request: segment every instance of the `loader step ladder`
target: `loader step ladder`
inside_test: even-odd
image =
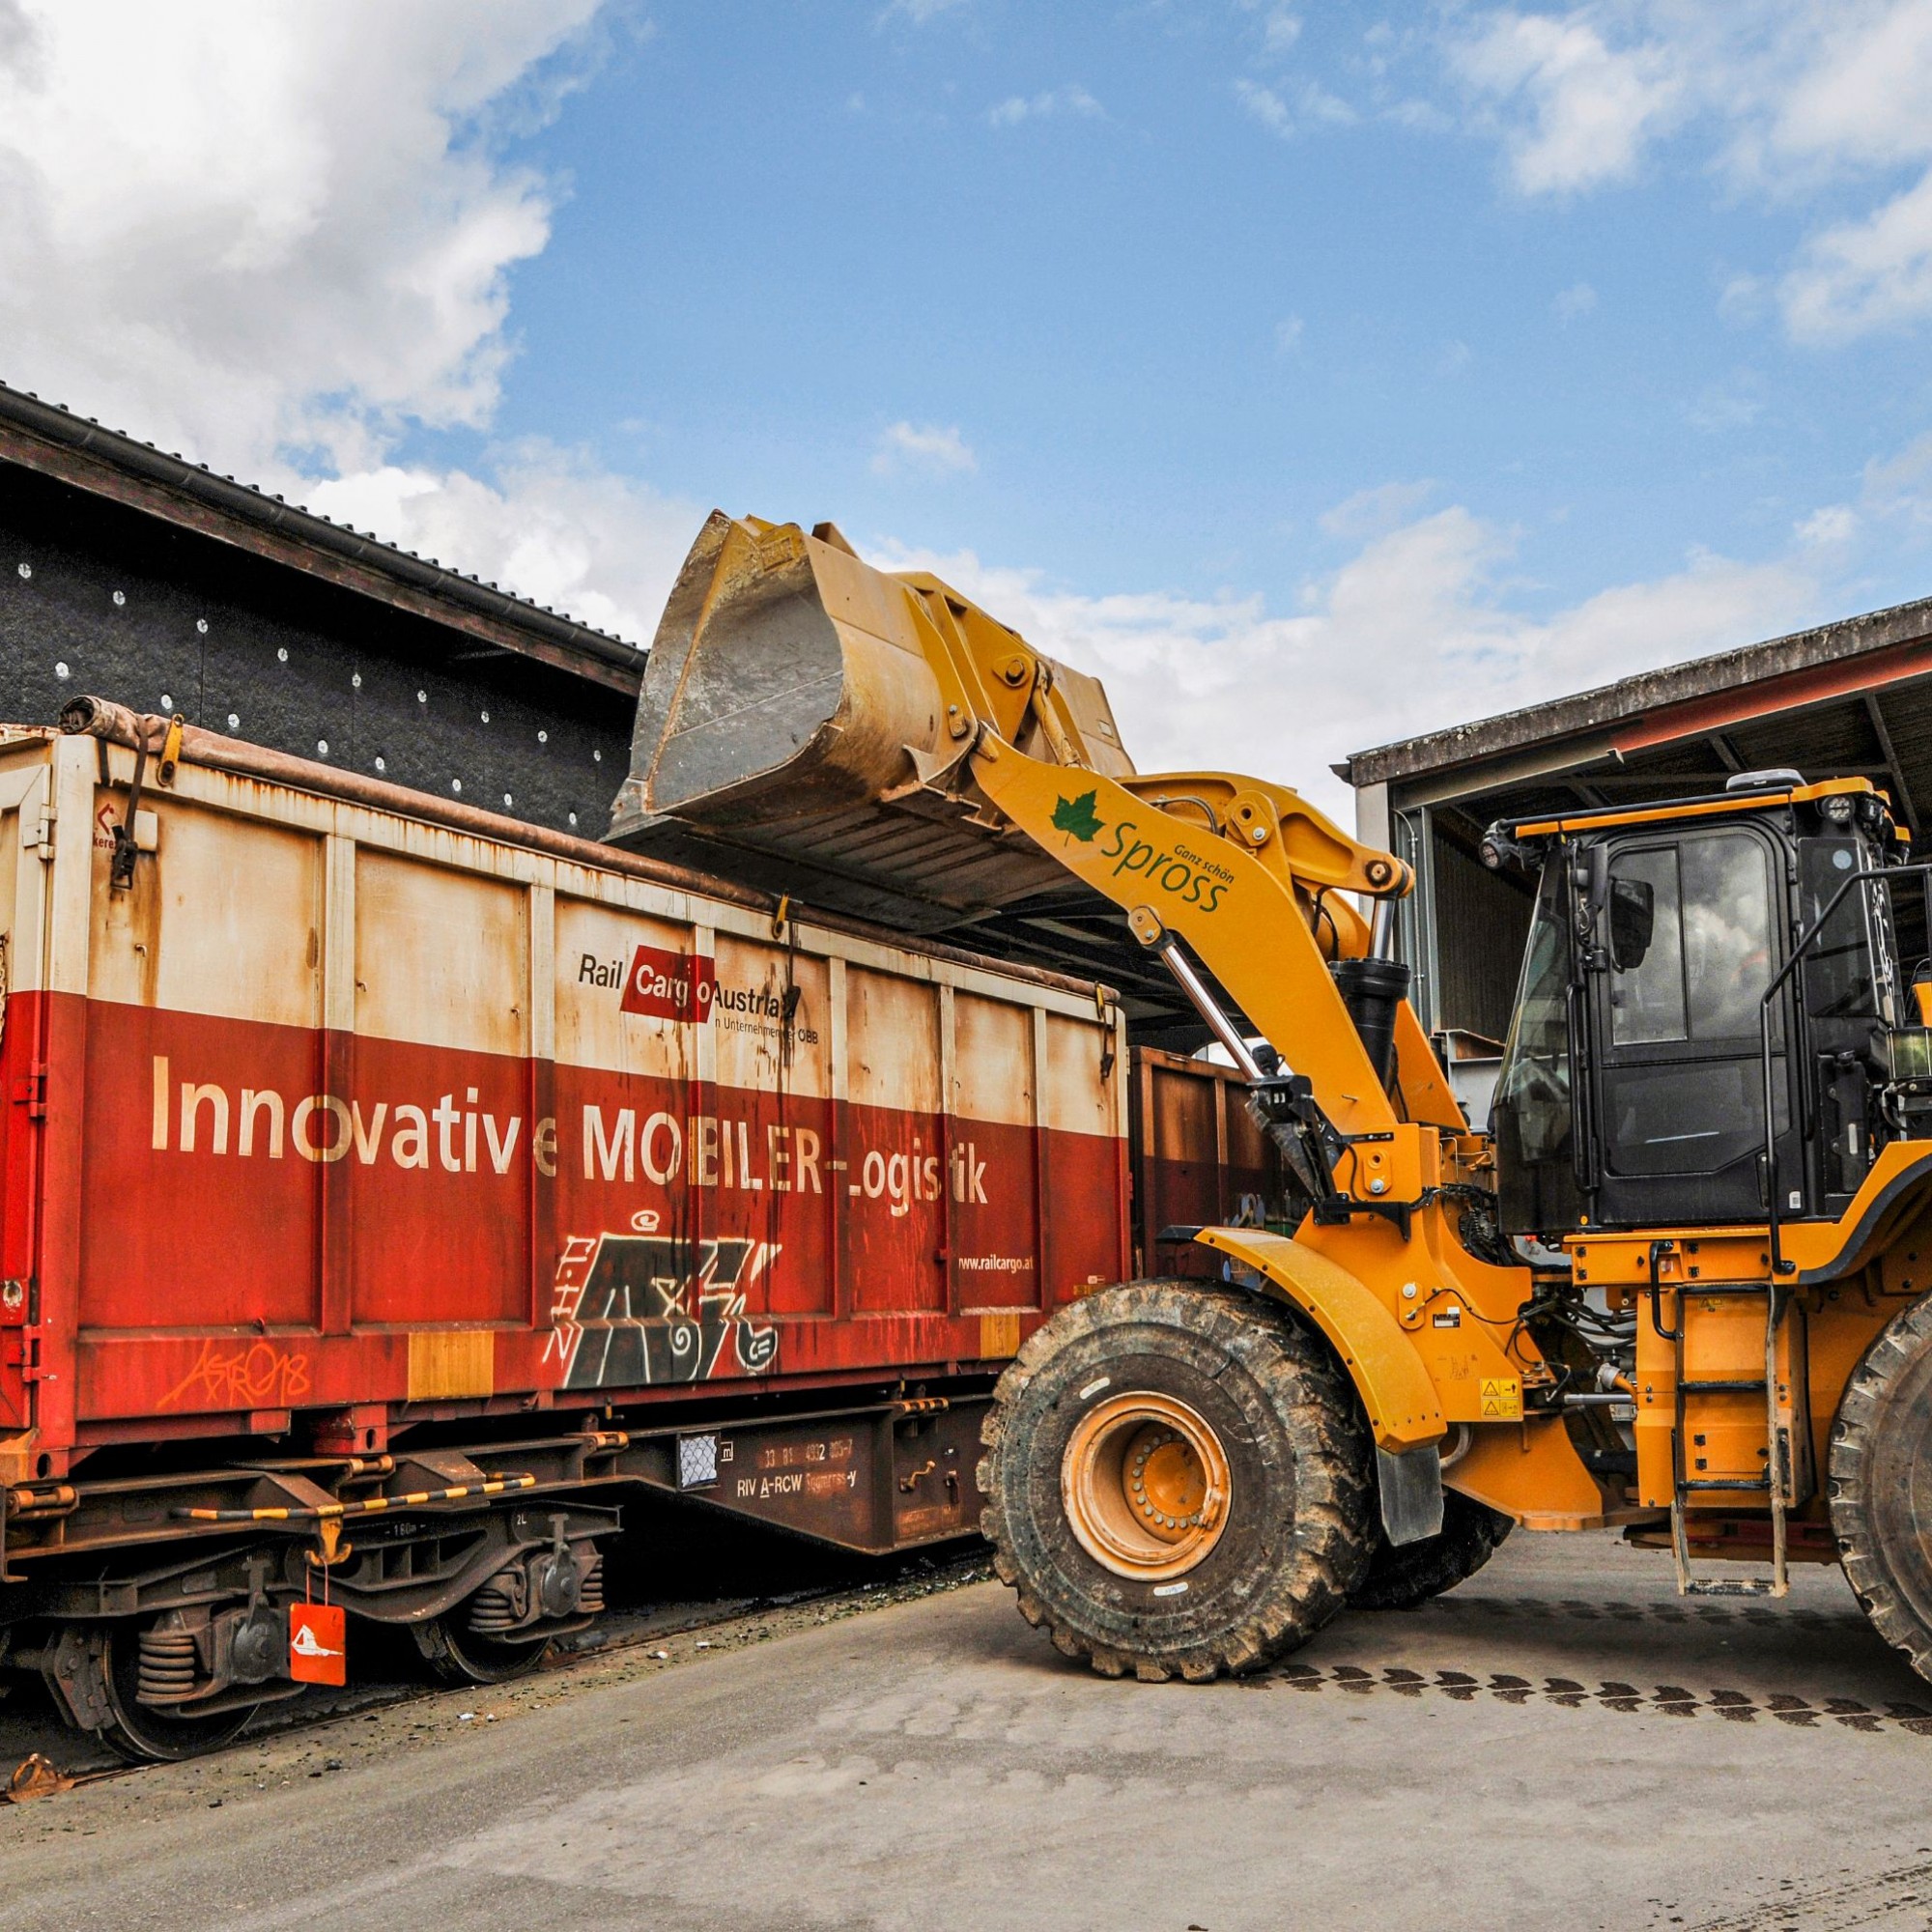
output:
[[[1661,1328],[1657,1275],[1659,1256],[1674,1243],[1658,1242],[1652,1247],[1652,1318],[1674,1348],[1675,1378],[1670,1531],[1679,1595],[1784,1597],[1788,1592],[1786,1513],[1791,1488],[1791,1462],[1778,1416],[1777,1333],[1787,1301],[1783,1288],[1775,1282],[1696,1283],[1695,1295],[1761,1295],[1766,1301],[1764,1370],[1762,1378],[1687,1378],[1687,1303],[1693,1292],[1687,1278],[1677,1284],[1677,1317],[1674,1331]],[[1691,1571],[1687,1518],[1689,1500],[1702,1492],[1736,1492],[1755,1490],[1766,1492],[1772,1528],[1772,1574],[1767,1577],[1720,1578],[1695,1577]],[[1697,1394],[1762,1394],[1765,1402],[1766,1462],[1762,1476],[1693,1478],[1687,1472],[1688,1399]]]

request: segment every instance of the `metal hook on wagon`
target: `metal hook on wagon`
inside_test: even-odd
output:
[[[324,1518],[317,1523],[320,1550],[305,1551],[309,1565],[327,1571],[353,1553],[354,1546],[341,1541],[343,1524],[338,1518]]]
[[[158,760],[157,781],[161,786],[173,788],[181,756],[185,721],[181,712],[175,712],[169,720]]]

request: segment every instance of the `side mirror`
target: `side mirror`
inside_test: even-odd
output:
[[[1619,971],[1632,971],[1643,963],[1653,937],[1655,919],[1655,891],[1647,881],[1618,878],[1610,881],[1609,899],[1610,947],[1613,965]]]

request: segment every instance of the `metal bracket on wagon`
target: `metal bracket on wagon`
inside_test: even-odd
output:
[[[1448,1429],[1431,1378],[1397,1320],[1354,1274],[1293,1238],[1258,1230],[1212,1227],[1200,1230],[1197,1241],[1227,1254],[1260,1275],[1267,1290],[1305,1313],[1334,1348],[1363,1402],[1378,1448],[1394,1457],[1440,1441]]]

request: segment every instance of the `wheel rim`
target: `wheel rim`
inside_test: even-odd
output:
[[[1164,1393],[1127,1392],[1095,1406],[1079,1422],[1068,1440],[1062,1465],[1063,1501],[1074,1536],[1089,1555],[1115,1575],[1154,1583],[1186,1575],[1207,1558],[1227,1525],[1232,1486],[1228,1457],[1211,1426],[1189,1406]]]

